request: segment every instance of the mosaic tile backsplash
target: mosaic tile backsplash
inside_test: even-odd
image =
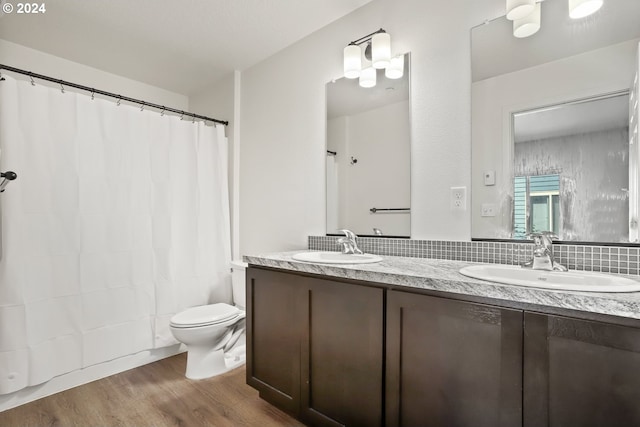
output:
[[[441,259],[500,264],[519,265],[531,259],[533,255],[533,243],[493,242],[467,242],[358,237],[358,245],[364,252],[381,255]],[[640,247],[596,246],[562,244],[553,246],[555,260],[571,270],[636,275],[640,275],[639,259]],[[310,250],[338,251],[340,248],[336,241],[340,237],[330,236],[308,236],[308,246]]]

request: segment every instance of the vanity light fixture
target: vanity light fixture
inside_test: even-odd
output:
[[[359,85],[366,88],[372,87],[376,85],[376,74],[377,69],[385,69],[385,76],[392,79],[402,77],[403,73],[404,63],[403,55],[393,58],[391,57],[390,36],[382,27],[381,29],[351,42],[344,49],[343,55],[344,67],[344,77],[352,79],[359,78]],[[362,59],[363,53],[366,60],[371,62],[363,64]],[[364,52],[361,46],[365,45]]]
[[[521,38],[529,37],[534,34],[540,29],[541,23],[541,3],[536,3],[532,12],[522,18],[513,21],[513,33],[514,37]]]
[[[590,15],[594,13],[600,9],[603,4],[603,0],[568,0],[569,8],[569,14],[570,18],[575,19],[579,19]]]
[[[513,35],[518,38],[523,38],[528,37],[534,34],[540,29],[541,23],[541,3],[545,0],[507,0],[506,13],[506,18],[513,21]],[[573,19],[579,19],[590,15],[596,12],[602,7],[604,0],[568,0],[569,17]]]
[[[535,5],[535,0],[506,0],[506,18],[513,21],[524,18],[532,12],[533,12]]]

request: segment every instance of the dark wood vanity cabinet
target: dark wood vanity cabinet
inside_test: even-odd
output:
[[[494,306],[388,290],[386,331],[387,337],[386,368],[386,426],[463,426],[586,427],[640,426],[640,325],[625,325],[503,308]]]
[[[247,382],[260,392],[260,396],[311,426],[532,427],[579,427],[640,426],[640,321],[577,313],[578,318],[533,312],[435,295],[387,288],[353,281],[339,281],[254,267],[247,269]]]
[[[299,415],[301,370],[300,365],[301,351],[300,344],[303,331],[301,307],[300,301],[305,291],[298,285],[299,277],[292,275],[250,268],[247,271],[247,296],[246,300],[247,318],[247,383],[258,390],[262,398],[280,408],[297,416]]]
[[[248,354],[247,365],[247,383],[259,391],[262,398],[289,412],[307,424],[315,426],[379,426],[383,425],[382,414],[384,331],[384,289],[254,268],[248,268],[247,273]]]
[[[640,426],[640,328],[596,321],[524,312],[524,414],[523,419],[525,427],[559,427],[568,426],[585,427]]]
[[[319,279],[307,279],[306,284],[307,295],[304,299],[303,319],[304,331],[301,348],[302,358],[301,368],[302,374],[301,401],[302,419],[314,426],[382,426],[383,359],[384,345],[383,303],[384,289],[342,283]]]
[[[522,311],[404,292],[388,291],[386,333],[387,338],[386,369],[386,426],[434,426],[515,427],[521,425],[522,411]]]

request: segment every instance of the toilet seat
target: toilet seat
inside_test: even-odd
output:
[[[244,313],[236,307],[223,303],[217,303],[208,305],[189,308],[173,316],[170,321],[170,326],[177,328],[191,328],[214,325],[228,322],[241,316]]]

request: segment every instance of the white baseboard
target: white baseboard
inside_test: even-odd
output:
[[[185,351],[185,347],[177,344],[172,346],[158,349],[144,351],[68,373],[54,378],[45,383],[39,385],[28,387],[7,395],[0,395],[0,412],[10,409],[41,398],[84,384],[172,356]]]

